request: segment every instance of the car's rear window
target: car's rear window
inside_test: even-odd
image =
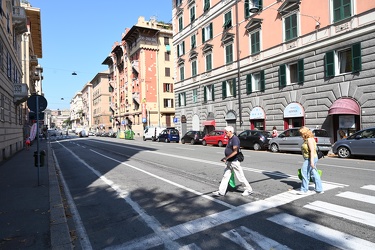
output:
[[[328,132],[325,130],[320,130],[318,129],[313,131],[315,137],[329,137]]]
[[[178,130],[172,129],[170,130],[170,134],[177,135],[178,135]]]

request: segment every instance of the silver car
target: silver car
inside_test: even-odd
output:
[[[347,158],[353,155],[362,156],[375,156],[375,128],[368,128],[363,130],[359,131],[344,139],[339,140],[334,143],[333,148],[333,153],[338,155],[338,157],[343,158]]]
[[[296,152],[301,151],[301,147],[303,140],[300,134],[299,129],[301,128],[293,128],[285,130],[276,137],[272,138],[269,142],[269,149],[273,152],[287,151],[291,151]],[[331,149],[332,143],[331,145],[331,140],[329,136],[327,131],[323,129],[311,129],[314,135],[314,137],[320,150],[321,150],[326,156]]]

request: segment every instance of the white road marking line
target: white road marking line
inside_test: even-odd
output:
[[[340,232],[315,223],[284,213],[270,217],[266,219],[295,231],[331,245],[341,249],[366,250],[371,250],[375,249],[375,243],[358,238],[351,235]]]
[[[235,243],[245,249],[251,250],[256,249],[270,249],[285,250],[289,250],[290,248],[275,241],[258,233],[258,232],[251,230],[243,226],[242,226],[235,229],[222,233],[222,235]],[[251,246],[255,245],[256,247],[254,248]]]
[[[352,192],[347,191],[336,195],[337,196],[354,200],[368,203],[373,204],[375,204],[375,196],[372,196],[358,193]]]
[[[362,187],[361,188],[369,190],[375,191],[375,185],[366,185]]]
[[[358,210],[345,207],[321,201],[316,201],[309,204],[304,206],[304,207],[312,210],[319,211],[326,214],[333,215],[338,217],[343,218],[366,225],[370,226],[375,227],[375,215],[371,213],[365,212]]]

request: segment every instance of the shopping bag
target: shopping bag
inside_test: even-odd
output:
[[[298,177],[301,181],[302,179],[301,169],[298,169]],[[317,170],[320,177],[322,176],[322,170],[318,170],[320,169]],[[314,182],[313,177],[310,173],[310,182]]]
[[[231,177],[229,181],[229,183],[230,187],[235,188],[236,186],[234,174],[234,172],[232,172]]]

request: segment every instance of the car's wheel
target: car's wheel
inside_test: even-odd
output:
[[[181,139],[181,143],[184,144],[185,144],[185,140],[183,139]]]
[[[219,147],[222,147],[223,145],[222,141],[219,141],[218,144]]]
[[[143,137],[143,141],[146,141],[146,139],[144,135]]]
[[[341,158],[349,158],[351,155],[350,150],[346,147],[342,147],[344,146],[340,147],[339,147],[337,151],[338,156]]]
[[[271,144],[271,147],[270,148],[272,152],[278,152],[279,150],[279,149],[276,143]]]
[[[206,140],[203,140],[202,143],[203,146],[206,146],[207,144]]]
[[[169,142],[168,138],[166,138],[165,141],[167,144]]]
[[[195,140],[193,139],[192,138],[190,144],[193,145],[195,144]]]
[[[261,149],[261,147],[259,143],[254,143],[253,147],[255,151],[256,150],[257,151]]]

